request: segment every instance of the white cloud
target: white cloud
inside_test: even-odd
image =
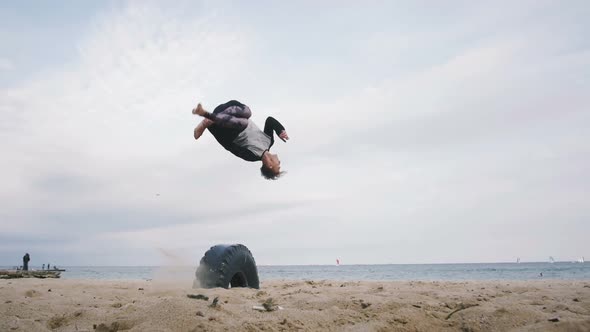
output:
[[[15,67],[13,63],[13,62],[8,59],[4,58],[0,58],[0,71],[10,71],[14,69]]]
[[[522,20],[529,8],[519,8],[508,18],[497,12],[507,23],[498,33],[488,34],[492,18],[472,27],[475,18],[458,16],[452,27],[424,26],[407,36],[371,29],[365,51],[350,55],[351,64],[293,63],[296,73],[276,63],[259,63],[260,49],[273,51],[265,29],[255,29],[247,18],[226,21],[206,10],[196,15],[179,15],[179,9],[166,11],[144,4],[132,4],[96,19],[89,34],[79,42],[78,60],[45,73],[21,85],[0,91],[0,134],[4,163],[0,167],[3,189],[0,193],[2,217],[0,232],[25,237],[45,237],[57,233],[67,239],[59,250],[92,253],[105,242],[114,244],[102,254],[129,262],[149,264],[160,249],[187,252],[195,261],[211,244],[242,241],[257,253],[261,264],[332,262],[335,253],[350,263],[503,260],[519,249],[531,257],[545,257],[543,243],[551,238],[553,220],[568,219],[572,226],[563,236],[575,236],[583,226],[573,221],[588,213],[582,198],[587,196],[583,179],[573,183],[588,163],[587,156],[588,59],[586,50],[571,50],[577,42],[570,27],[552,31],[552,40],[544,39],[546,31]],[[244,99],[253,107],[255,120],[262,125],[265,115],[273,115],[285,124],[292,139],[287,145],[277,140],[275,147],[289,173],[281,181],[267,182],[256,175],[258,164],[242,162],[222,149],[209,134],[194,142],[191,131],[197,121],[189,112],[198,100],[210,107],[231,98]],[[353,73],[369,70],[371,75],[350,78],[345,92],[338,93],[298,87],[345,84],[330,74],[353,67]],[[580,247],[575,240],[560,249],[562,255],[571,254]],[[294,43],[299,43],[305,56],[305,41],[286,35]],[[412,63],[410,70],[389,69],[403,63]],[[368,55],[375,63],[369,65],[358,59]],[[543,225],[528,238],[525,230]],[[429,51],[430,57],[411,62]]]

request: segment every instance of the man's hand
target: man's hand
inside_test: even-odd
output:
[[[289,139],[289,138],[286,131],[284,130],[279,134],[279,138],[281,138],[285,143],[287,139],[288,141]]]

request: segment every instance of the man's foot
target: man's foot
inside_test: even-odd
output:
[[[192,113],[198,115],[203,116],[207,113],[206,112],[202,106],[200,102],[194,110],[193,108]]]
[[[214,122],[208,119],[203,119],[195,129],[194,132],[194,137],[195,139],[199,139],[203,133],[206,128],[210,126],[210,125]]]

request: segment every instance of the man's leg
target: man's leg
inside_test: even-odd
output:
[[[204,118],[195,129],[194,132],[194,138],[197,140],[203,134],[204,130],[212,124],[214,123],[211,120]]]
[[[224,114],[230,115],[235,117],[249,119],[252,115],[251,111],[248,106],[244,105],[243,107],[237,106],[231,106],[220,112],[216,114],[219,114],[217,115]]]
[[[245,129],[248,124],[248,120],[251,115],[251,110],[246,106],[242,107],[236,106],[231,106],[221,112],[217,113],[210,113],[204,110],[201,104],[199,104],[193,113],[200,115],[212,121],[217,125],[221,127],[235,129]]]

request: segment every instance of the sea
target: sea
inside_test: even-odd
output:
[[[572,280],[590,280],[590,262],[579,263],[575,262],[540,262],[534,263],[527,262],[523,263],[480,263],[458,264],[394,264],[372,265],[314,265],[258,266],[258,273],[261,281],[286,279],[295,280],[388,281],[400,280],[405,281],[413,280],[430,281],[501,280],[538,280],[549,279]],[[61,278],[68,279],[103,279],[107,280],[138,279],[150,280],[167,279],[189,280],[194,278],[196,266],[59,266],[67,271],[61,273]],[[30,269],[41,270],[41,267],[34,266]],[[1,267],[9,270],[14,267]]]

